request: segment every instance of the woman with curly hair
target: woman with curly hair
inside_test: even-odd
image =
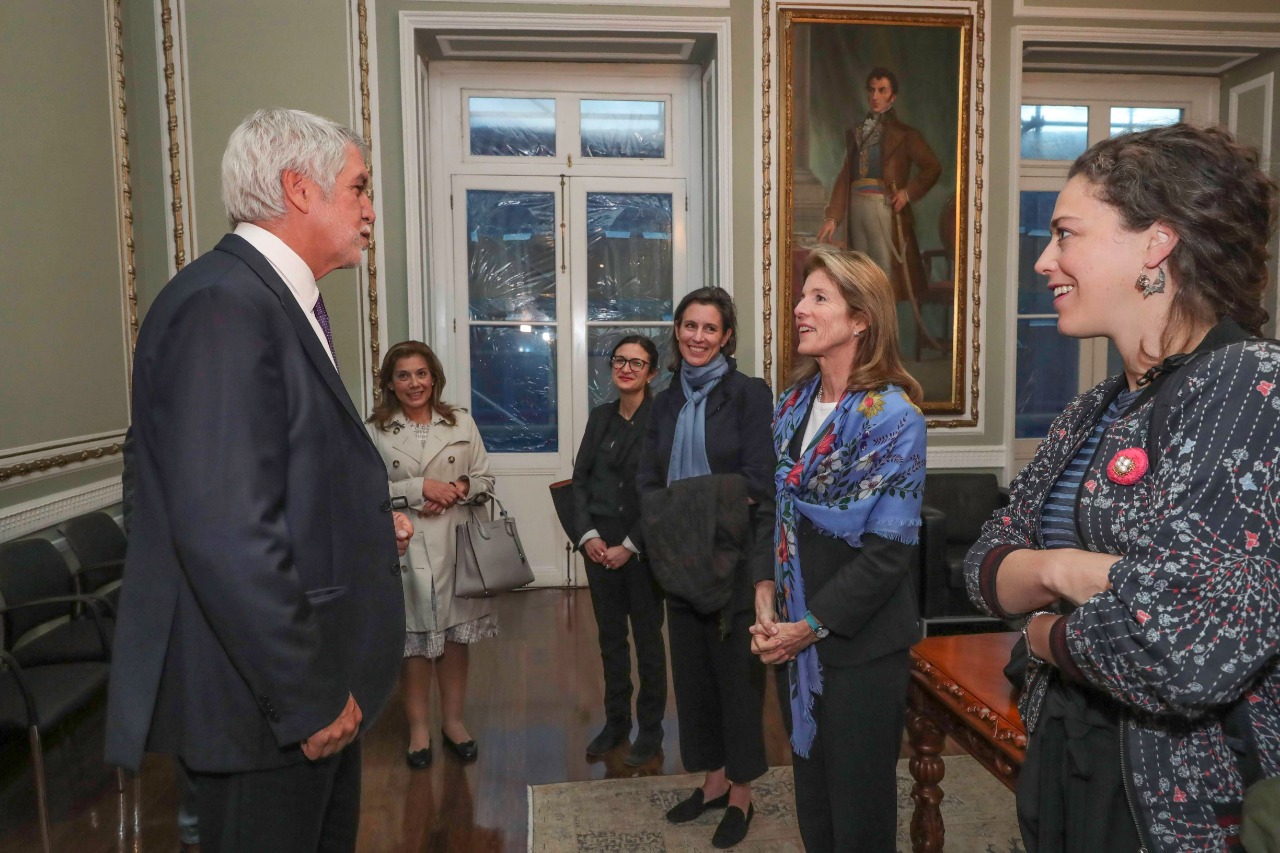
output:
[[[1257,776],[1280,773],[1280,512],[1280,444],[1280,345],[1260,339],[1269,241],[1275,229],[1276,184],[1258,167],[1257,156],[1220,130],[1177,125],[1112,138],[1093,146],[1075,162],[1054,209],[1051,241],[1035,266],[1054,295],[1059,331],[1071,337],[1107,337],[1123,359],[1124,370],[1074,400],[1054,422],[1032,461],[1011,485],[1011,504],[988,522],[965,563],[972,600],[1001,619],[1024,615],[1030,661],[1019,709],[1031,736],[1016,798],[1028,851],[1217,851],[1239,849],[1243,788]]]

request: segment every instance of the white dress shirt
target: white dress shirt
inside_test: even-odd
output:
[[[311,269],[300,256],[278,237],[265,229],[250,223],[239,223],[233,232],[247,241],[266,258],[285,283],[305,315],[336,370],[337,366],[335,354],[331,351],[324,331],[314,312],[320,293]]]

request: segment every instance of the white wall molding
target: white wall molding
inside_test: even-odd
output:
[[[1273,71],[1231,88],[1229,94],[1229,110],[1228,125],[1233,134],[1237,132],[1239,103],[1240,97],[1258,88],[1262,88],[1263,112],[1261,124],[1263,131],[1259,153],[1262,171],[1269,171],[1271,166],[1273,115],[1275,72]]]
[[[1004,469],[1007,461],[1007,449],[1003,444],[998,446],[938,447],[929,447],[927,451],[927,469],[984,468]]]
[[[1158,21],[1165,22],[1177,21],[1198,22],[1216,25],[1236,23],[1247,24],[1271,24],[1280,23],[1280,13],[1225,12],[1207,7],[1202,11],[1189,11],[1136,8],[1121,6],[1097,9],[1065,6],[1028,6],[1024,0],[1015,0],[1013,11],[1014,17],[1079,19],[1083,17],[1098,20]],[[1143,31],[1141,37],[1142,43],[1152,43],[1157,40],[1150,38],[1150,31]]]
[[[30,501],[0,510],[0,542],[8,541],[59,523],[80,514],[100,509],[121,500],[122,490],[119,478],[111,478]]]

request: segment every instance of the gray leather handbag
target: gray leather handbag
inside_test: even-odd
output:
[[[494,518],[491,508],[489,520],[478,514],[476,505],[469,506],[469,519],[455,527],[456,544],[454,582],[454,595],[463,598],[488,598],[526,585],[534,581],[534,575],[529,565],[517,531],[515,519],[509,516],[495,495],[487,495],[498,508],[498,517]]]

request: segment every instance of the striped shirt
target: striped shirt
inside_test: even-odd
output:
[[[1041,510],[1041,532],[1046,548],[1080,548],[1081,544],[1076,527],[1075,514],[1076,499],[1086,470],[1094,455],[1104,432],[1132,403],[1141,393],[1143,389],[1122,391],[1109,406],[1094,428],[1090,435],[1055,482]]]

